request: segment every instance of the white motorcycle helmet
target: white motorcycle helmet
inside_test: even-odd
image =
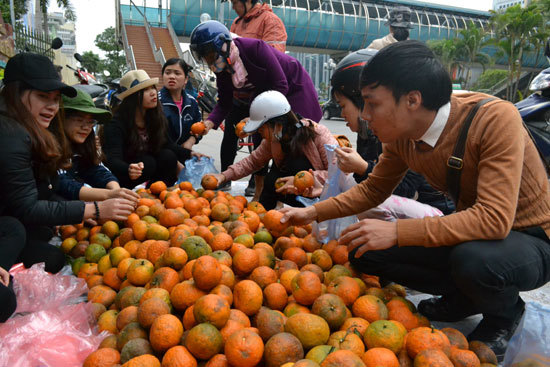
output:
[[[291,109],[289,102],[283,94],[277,91],[271,90],[272,91],[267,91],[260,94],[252,101],[250,108],[250,117],[243,129],[244,132],[248,133],[252,133],[258,130],[264,123],[273,118],[284,115],[290,111]]]

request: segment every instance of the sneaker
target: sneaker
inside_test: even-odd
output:
[[[480,313],[474,309],[474,307],[464,300],[462,296],[448,296],[434,297],[420,302],[418,306],[418,311],[425,316],[431,321],[456,322],[468,317]]]
[[[218,187],[218,190],[225,191],[230,191],[231,189],[232,183],[231,181],[227,181]]]

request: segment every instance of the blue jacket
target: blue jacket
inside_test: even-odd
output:
[[[163,110],[168,121],[168,133],[171,140],[178,145],[183,144],[191,135],[190,128],[193,123],[201,121],[202,118],[197,101],[183,90],[182,93],[183,99],[182,111],[180,113],[169,92],[164,86],[159,92],[159,99],[163,107]]]
[[[79,200],[79,192],[85,183],[94,188],[105,188],[108,183],[114,181],[118,181],[114,175],[105,167],[103,165],[91,166],[82,170],[80,156],[75,154],[72,158],[72,167],[67,171],[59,175],[59,181],[56,193],[69,200]]]

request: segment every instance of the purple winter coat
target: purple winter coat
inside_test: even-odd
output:
[[[303,117],[319,122],[322,116],[322,112],[318,100],[318,96],[310,76],[300,63],[294,58],[284,53],[277,51],[262,40],[239,37],[233,40],[239,51],[240,57],[248,74],[248,81],[255,86],[254,97],[265,91],[274,90],[281,92],[288,100],[293,111],[298,113]],[[225,71],[216,74],[219,100],[214,109],[207,118],[212,121],[216,129],[226,117],[232,108],[233,92],[234,88],[230,74]]]

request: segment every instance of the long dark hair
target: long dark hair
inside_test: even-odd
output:
[[[99,165],[102,161],[104,157],[100,149],[97,148],[96,141],[96,134],[93,128],[90,133],[83,143],[74,143],[68,138],[72,152],[72,154],[78,154],[80,158],[81,167],[86,168]],[[72,115],[77,113],[76,111],[67,109],[65,111],[65,121]]]
[[[281,116],[268,120],[267,122],[272,129],[278,124],[282,124],[282,138],[280,142],[283,152],[288,152],[293,156],[303,155],[303,151],[302,147],[309,141],[314,140],[318,134],[317,133],[313,125],[304,126],[300,120],[302,117],[290,110],[289,112]]]
[[[65,169],[70,167],[70,149],[62,127],[59,122],[63,117],[61,102],[59,111],[50,124],[50,128],[46,129],[39,124],[34,118],[21,99],[24,91],[33,89],[28,85],[21,81],[14,81],[5,85],[0,94],[5,100],[7,111],[7,115],[21,125],[28,133],[31,139],[32,161],[36,163],[35,168],[40,174],[44,174],[48,176],[54,175],[58,169]]]
[[[143,102],[144,89],[125,97],[115,112],[115,119],[121,121],[125,126],[128,136],[128,148],[130,155],[136,155],[140,152],[138,150],[141,145],[137,127],[135,123],[136,119],[136,111],[142,108]],[[147,109],[144,116],[145,124],[148,136],[148,152],[158,153],[164,145],[166,141],[166,137],[167,121],[159,102],[156,107],[151,109]]]

